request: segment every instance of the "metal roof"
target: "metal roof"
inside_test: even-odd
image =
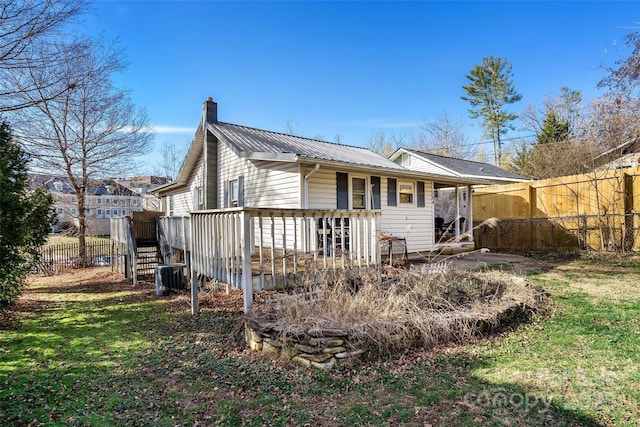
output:
[[[483,178],[487,179],[492,178],[501,178],[507,180],[524,181],[528,181],[528,178],[519,175],[493,165],[486,163],[466,160],[444,156],[433,154],[418,150],[405,149],[407,151],[446,168],[463,176]]]
[[[208,124],[208,129],[213,133],[227,142],[240,156],[265,160],[295,161],[300,157],[313,161],[337,162],[346,164],[406,171],[405,168],[379,154],[362,147],[357,147],[328,142],[275,132],[222,122]]]

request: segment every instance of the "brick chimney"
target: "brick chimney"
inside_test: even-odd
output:
[[[206,101],[204,102],[203,107],[203,119],[208,123],[218,123],[217,112],[217,103],[213,101],[213,97],[208,97]]]

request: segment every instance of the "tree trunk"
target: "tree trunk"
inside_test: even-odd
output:
[[[85,186],[81,186],[77,192],[78,218],[78,231],[79,251],[80,265],[83,267],[90,265],[87,254],[86,247],[86,226],[85,203]]]

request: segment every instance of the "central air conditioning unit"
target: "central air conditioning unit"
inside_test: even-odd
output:
[[[173,292],[186,289],[186,280],[184,270],[187,264],[167,264],[156,266],[156,276],[155,280],[156,284],[156,295],[168,295]]]

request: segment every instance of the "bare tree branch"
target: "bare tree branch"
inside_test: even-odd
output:
[[[15,111],[9,115],[15,129],[16,138],[34,160],[35,166],[48,171],[58,171],[67,177],[76,194],[79,226],[80,248],[84,248],[85,226],[85,202],[86,190],[92,177],[116,175],[132,166],[131,159],[148,152],[152,141],[147,116],[132,104],[128,93],[114,86],[111,76],[124,68],[122,51],[102,40],[78,39],[69,44],[52,46],[54,56],[60,51],[72,52],[63,61],[51,63],[44,67],[26,68],[12,74],[17,81],[23,81],[37,89],[18,93],[17,97],[24,103],[32,102],[32,108]],[[51,75],[58,76],[57,85],[42,85]]]

